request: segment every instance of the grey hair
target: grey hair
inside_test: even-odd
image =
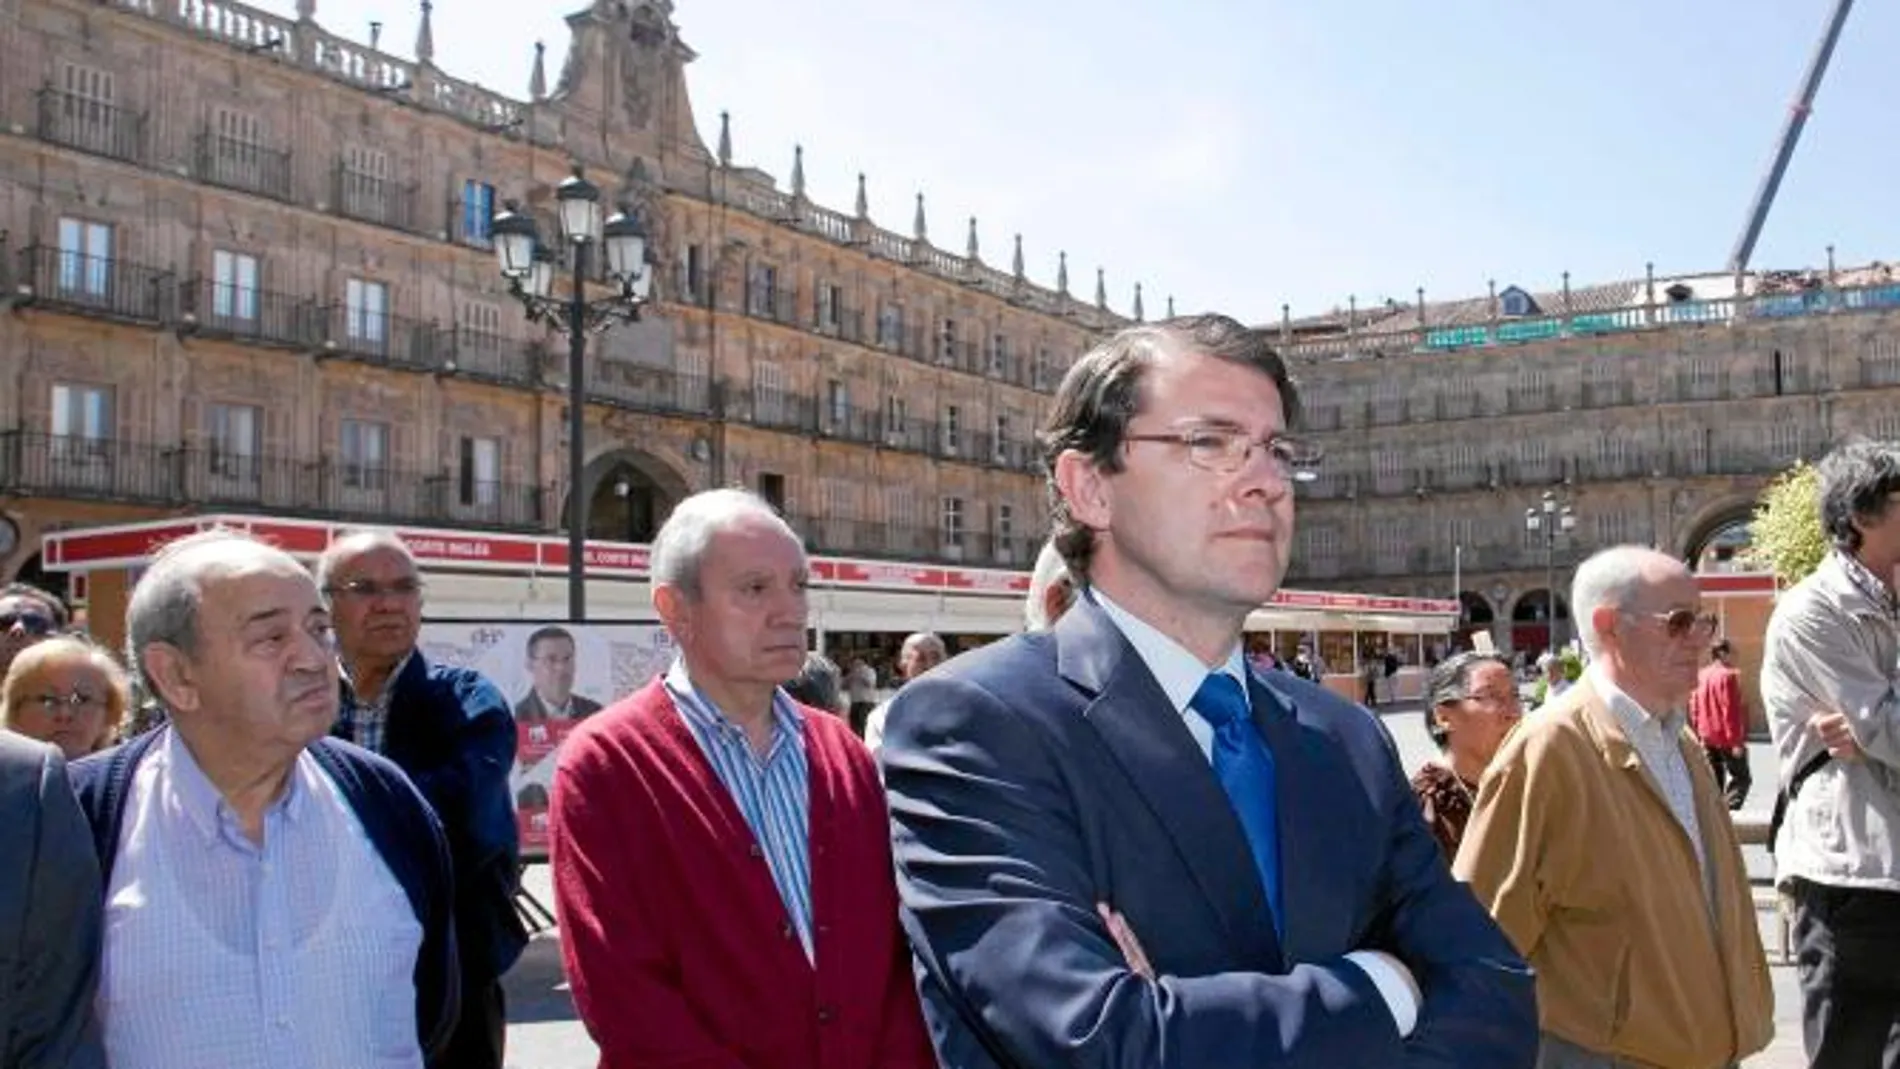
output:
[[[782,686],[796,700],[808,706],[829,712],[837,710],[841,685],[841,674],[835,663],[821,653],[809,652],[799,675]]]
[[[654,538],[650,553],[650,573],[652,586],[673,586],[696,601],[703,592],[701,577],[703,562],[714,536],[733,527],[741,519],[756,516],[768,520],[789,538],[802,546],[802,541],[766,500],[742,488],[724,488],[701,492],[687,497],[674,508]]]
[[[1024,604],[1025,628],[1031,632],[1047,631],[1053,624],[1046,603],[1047,591],[1058,583],[1068,585],[1070,599],[1074,596],[1074,584],[1066,563],[1054,541],[1050,540],[1044,544],[1038,556]]]
[[[1659,560],[1670,561],[1676,560],[1645,545],[1619,545],[1599,551],[1579,565],[1574,576],[1571,594],[1571,618],[1575,623],[1585,652],[1593,659],[1600,654],[1601,638],[1594,621],[1595,610],[1601,607],[1624,609],[1636,598],[1644,583],[1646,568]]]
[[[907,636],[902,645],[902,651],[906,652],[915,651],[933,656],[940,663],[948,658],[947,647],[942,638],[933,632],[917,632]]]
[[[1850,553],[1858,551],[1862,540],[1854,521],[1876,521],[1887,515],[1890,494],[1900,491],[1900,443],[1877,441],[1857,437],[1844,442],[1828,453],[1817,465],[1821,522],[1832,544],[1840,550]]]
[[[303,571],[295,559],[280,549],[243,532],[225,528],[215,528],[179,538],[163,546],[133,588],[126,609],[127,661],[143,687],[150,693],[157,694],[141,652],[154,642],[169,645],[194,658],[200,643],[200,611],[205,581],[263,561]]]
[[[1464,700],[1469,697],[1471,679],[1477,668],[1484,664],[1495,664],[1510,672],[1510,662],[1500,654],[1475,651],[1463,651],[1435,665],[1428,678],[1426,707],[1424,711],[1425,724],[1429,735],[1442,750],[1446,746],[1449,736],[1438,722],[1435,714],[1438,707]]]
[[[407,544],[392,531],[378,528],[351,528],[339,533],[319,557],[313,571],[317,586],[327,599],[330,595],[331,580],[340,563],[370,550],[389,550],[399,554],[409,563],[412,569],[418,568],[413,552]]]

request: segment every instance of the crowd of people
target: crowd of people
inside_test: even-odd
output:
[[[1026,600],[1023,633],[953,658],[927,631],[903,643],[897,694],[879,704],[863,677],[807,650],[809,564],[801,540],[761,497],[733,488],[696,493],[672,510],[650,549],[654,606],[678,655],[663,675],[577,723],[558,755],[550,796],[550,858],[565,975],[604,1069],[973,1069],[1239,1065],[1726,1069],[1764,1048],[1774,1029],[1768,969],[1732,812],[1749,790],[1740,673],[1684,562],[1646,547],[1607,546],[1577,567],[1571,597],[1586,667],[1552,674],[1528,715],[1509,660],[1468,650],[1431,666],[1425,719],[1442,757],[1408,778],[1383,721],[1300,666],[1251,663],[1243,623],[1280,585],[1294,542],[1293,483],[1320,458],[1298,434],[1299,394],[1264,333],[1209,315],[1128,328],[1080,358],[1062,382],[1042,434],[1053,529]],[[155,726],[128,730],[129,682],[110,655],[62,631],[65,607],[28,588],[0,594],[1,711],[16,735],[0,735],[0,834],[14,863],[0,873],[0,947],[20,947],[0,1010],[0,1066],[500,1066],[507,1030],[500,979],[526,943],[513,907],[519,859],[507,785],[517,713],[478,672],[430,663],[416,647],[426,585],[400,539],[367,530],[340,538],[311,569],[245,534],[213,530],[166,546],[136,582],[126,617],[131,672],[165,713]],[[1900,879],[1900,598],[1900,445],[1854,442],[1821,464],[1829,559],[1775,608],[1761,686],[1783,767],[1777,873],[1794,902],[1806,1046],[1815,1067],[1895,1066],[1896,975],[1885,956]],[[549,630],[529,643],[552,677],[571,670],[572,639]]]

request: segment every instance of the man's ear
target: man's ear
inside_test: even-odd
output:
[[[174,712],[194,713],[201,706],[201,697],[189,659],[175,646],[162,642],[151,642],[140,650],[140,660],[142,669],[156,695]]]
[[[1112,518],[1112,496],[1109,492],[1107,476],[1094,461],[1078,450],[1070,449],[1058,454],[1054,471],[1057,488],[1076,523],[1095,530],[1107,529]]]
[[[663,624],[676,641],[687,639],[691,624],[690,603],[682,591],[670,583],[654,586],[653,597],[655,609]]]

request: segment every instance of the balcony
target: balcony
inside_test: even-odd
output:
[[[754,387],[742,395],[748,398],[749,423],[758,427],[809,433],[815,433],[818,425],[818,399],[783,390]]]
[[[433,322],[421,322],[345,305],[330,304],[316,310],[315,317],[323,352],[345,356],[375,365],[423,371],[447,371],[453,360],[452,332]]]
[[[336,214],[359,221],[411,232],[419,232],[419,222],[417,189],[415,185],[400,185],[387,178],[351,169],[340,163],[334,171],[331,206]]]
[[[789,289],[774,285],[768,286],[749,281],[744,292],[744,312],[748,316],[791,326],[799,325],[795,309],[795,294]]]
[[[717,398],[714,381],[707,375],[681,372],[673,368],[655,367],[615,361],[599,361],[592,365],[588,386],[590,400],[630,409],[664,414],[711,415],[715,410]]]
[[[288,202],[293,199],[293,172],[290,152],[271,149],[251,142],[229,138],[206,131],[196,136],[193,156],[195,178],[204,183]]]
[[[532,386],[539,381],[538,359],[531,343],[458,325],[449,334],[450,353],[444,369],[460,376],[505,385]]]
[[[861,310],[842,308],[828,311],[821,307],[814,314],[812,329],[817,334],[855,344],[864,344],[864,318]]]
[[[94,155],[139,165],[147,163],[146,117],[114,105],[54,89],[48,86],[38,91],[39,135],[43,140]]]
[[[17,277],[20,284],[32,287],[32,304],[131,322],[154,323],[161,321],[174,289],[173,274],[107,256],[95,256],[37,244],[21,250]]]
[[[204,278],[195,278],[182,285],[179,296],[181,321],[189,331],[207,337],[228,339],[252,344],[304,349],[319,346],[324,338],[323,309],[314,299],[250,288]]]
[[[444,473],[336,464],[322,458],[310,460],[135,442],[123,439],[62,436],[16,430],[0,432],[0,493],[89,499],[170,507],[238,507],[291,515],[309,515],[378,522],[395,521],[536,531],[545,525],[544,492],[535,485],[496,482],[466,483]]]
[[[879,410],[847,405],[826,405],[823,410],[819,427],[820,436],[832,439],[862,443],[874,443],[880,440],[884,414]]]

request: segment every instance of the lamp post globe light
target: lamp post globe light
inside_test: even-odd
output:
[[[492,222],[491,234],[500,272],[530,321],[566,335],[568,343],[568,482],[567,499],[569,620],[585,622],[585,548],[588,503],[582,485],[585,464],[584,373],[587,337],[620,322],[636,322],[649,298],[652,277],[646,229],[631,208],[622,206],[611,218],[602,219],[601,192],[577,167],[555,190],[560,237],[572,253],[568,259],[569,286],[566,295],[555,294],[555,279],[560,266],[556,248],[543,243],[534,220],[510,201]],[[604,255],[605,277],[614,288],[605,296],[589,300],[587,285],[594,255]]]
[[[1568,537],[1575,527],[1577,520],[1571,503],[1559,499],[1555,491],[1546,490],[1543,494],[1539,505],[1526,508],[1525,516],[1526,531],[1533,533],[1542,533],[1545,553],[1547,648],[1552,654],[1560,647],[1557,612],[1557,593],[1554,586],[1554,550],[1559,534]]]

